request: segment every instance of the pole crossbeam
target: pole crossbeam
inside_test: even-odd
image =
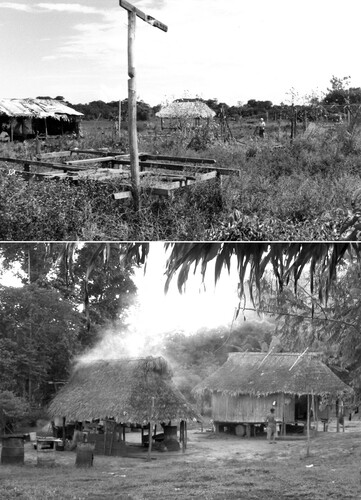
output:
[[[125,0],[119,0],[119,5],[123,8],[128,11],[128,74],[129,78],[128,83],[128,129],[129,143],[132,186],[132,190],[134,201],[134,207],[137,212],[140,207],[140,183],[139,162],[136,119],[137,115],[136,106],[137,108],[136,97],[136,73],[134,61],[134,48],[136,24],[136,16],[155,27],[167,32],[168,27],[159,21],[143,12]]]
[[[168,27],[164,24],[151,16],[146,14],[125,0],[119,0],[119,2],[120,6],[127,10],[129,12],[133,12],[137,15],[136,16],[155,27],[161,29],[161,30],[166,32],[168,31]]]

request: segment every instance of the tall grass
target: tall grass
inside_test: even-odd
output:
[[[259,140],[253,133],[253,123],[233,126],[234,140],[225,143],[216,127],[200,136],[200,150],[191,149],[192,131],[175,131],[163,134],[154,124],[139,132],[139,150],[150,153],[215,158],[219,167],[231,167],[239,170],[239,176],[222,176],[222,182],[216,179],[177,190],[171,199],[157,199],[144,192],[141,196],[141,210],[135,214],[130,201],[116,202],[111,194],[119,190],[119,182],[113,180],[103,184],[92,181],[81,181],[76,185],[67,181],[29,181],[9,173],[7,166],[3,163],[0,175],[0,240],[67,240],[71,239],[94,240],[232,240],[327,240],[340,238],[340,227],[350,214],[352,194],[360,185],[361,152],[358,135],[353,131],[352,146],[343,126],[313,126],[290,143],[288,127],[279,128],[278,124],[270,124],[265,141]],[[42,151],[63,150],[71,148],[107,148],[123,152],[128,148],[126,133],[122,129],[120,140],[110,122],[92,122],[81,139],[63,137],[42,145]],[[35,141],[1,146],[0,155],[34,158],[36,153]]]

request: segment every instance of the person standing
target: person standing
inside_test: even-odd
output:
[[[270,444],[276,444],[276,435],[277,425],[275,415],[275,409],[271,408],[269,413],[266,418],[267,430],[267,438]]]
[[[259,133],[259,137],[263,139],[265,135],[265,132],[266,124],[263,118],[261,118],[258,128]]]

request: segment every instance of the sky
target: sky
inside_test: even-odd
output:
[[[270,100],[275,104],[291,102],[292,88],[301,100],[306,95],[325,92],[332,76],[351,76],[351,86],[361,87],[361,66],[356,55],[359,44],[359,0],[284,0],[131,0],[134,6],[168,26],[168,32],[164,32],[137,18],[135,53],[138,98],[153,106],[166,103],[181,97],[215,98],[230,105],[245,103],[250,99]],[[55,97],[60,95],[73,104],[101,100],[107,102],[127,98],[127,11],[119,5],[119,0],[70,0],[41,2],[34,0],[5,2],[0,0],[0,61],[1,65],[0,98],[49,96]]]
[[[152,242],[145,272],[143,266],[135,269],[133,280],[137,288],[137,293],[133,305],[125,316],[128,326],[127,331],[110,328],[104,332],[100,341],[95,347],[81,358],[87,361],[100,358],[107,359],[119,357],[119,353],[124,353],[129,356],[136,356],[157,355],[164,335],[173,332],[181,332],[187,335],[191,335],[202,329],[213,329],[219,327],[231,328],[245,319],[249,322],[264,322],[268,319],[252,311],[241,312],[233,324],[235,311],[239,303],[237,288],[239,283],[236,261],[231,262],[231,271],[229,275],[225,268],[216,286],[214,280],[214,261],[209,262],[203,284],[200,272],[190,272],[185,293],[180,294],[177,287],[177,275],[172,281],[168,291],[165,295],[164,288],[166,280],[165,269],[167,255],[164,250],[164,244],[160,242]],[[252,307],[249,300],[246,307]]]

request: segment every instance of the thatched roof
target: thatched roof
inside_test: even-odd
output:
[[[302,355],[298,353],[276,353],[267,355],[266,353],[248,353],[231,353],[226,363],[194,388],[194,392],[200,394],[207,391],[216,392],[233,396],[241,395],[265,396],[271,394],[282,393],[292,395],[304,395],[308,394],[341,396],[352,392],[351,388],[342,381],[321,361],[317,355],[310,353]]]
[[[216,113],[203,102],[199,100],[194,100],[190,99],[188,100],[177,100],[173,102],[156,113],[156,116],[160,118],[169,118],[190,119],[201,118],[206,119],[214,117]]]
[[[45,118],[49,117],[59,119],[67,120],[71,117],[81,117],[83,114],[73,109],[60,101],[52,99],[17,99],[0,99],[0,115],[3,115],[11,117],[26,117]]]
[[[65,417],[69,420],[75,420],[80,421],[92,419],[111,417],[115,418],[117,422],[142,424],[150,421],[151,400],[154,396],[154,411],[151,420],[158,421],[197,419],[202,419],[172,382],[170,367],[163,358],[148,357],[135,359],[126,358],[122,359],[79,363],[73,373],[69,381],[59,392],[50,404],[48,412],[51,417]]]

